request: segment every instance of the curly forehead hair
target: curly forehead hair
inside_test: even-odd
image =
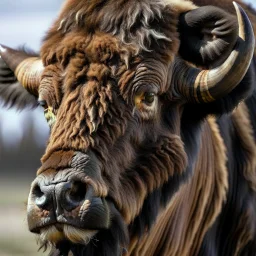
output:
[[[120,121],[120,127],[115,127],[115,134],[118,136],[123,130],[122,125],[126,122],[123,119],[124,113],[117,113],[118,109],[116,106],[117,97],[119,90],[114,79],[114,74],[121,78],[127,82],[132,78],[134,71],[126,71],[126,58],[130,58],[127,52],[127,49],[120,49],[115,39],[109,36],[95,35],[86,39],[82,36],[77,34],[66,39],[59,45],[57,49],[51,49],[45,57],[46,68],[42,77],[42,81],[40,87],[40,95],[49,100],[49,105],[54,106],[57,110],[62,102],[62,107],[59,111],[58,116],[58,120],[52,131],[50,145],[51,150],[57,149],[61,146],[83,150],[93,143],[91,134],[96,131],[97,127],[103,123],[105,115],[112,116],[117,114]],[[62,145],[65,141],[69,145]],[[132,50],[128,53],[132,55]]]
[[[66,2],[60,15],[49,32],[46,38],[41,52],[44,54],[48,46],[52,46],[54,42],[59,43],[63,37],[73,32],[77,33],[80,29],[85,33],[84,36],[95,33],[95,31],[99,31],[111,34],[117,38],[119,42],[128,45],[133,46],[137,53],[144,51],[150,52],[156,48],[164,54],[168,51],[173,51],[177,52],[178,44],[177,40],[178,36],[176,32],[177,28],[177,18],[180,13],[195,7],[189,2],[185,5],[172,0],[159,1],[139,1],[135,0],[129,1],[115,1],[111,0],[107,1],[100,0],[96,1],[72,1]],[[171,1],[171,7],[168,5]]]
[[[116,116],[117,109],[122,110],[115,102],[117,95],[121,93],[126,101],[130,92],[129,84],[134,75],[134,68],[148,52],[157,43],[162,45],[159,50],[151,53],[157,58],[161,57],[167,61],[171,61],[178,48],[179,43],[176,25],[177,19],[176,14],[170,15],[165,15],[164,5],[158,1],[154,4],[150,2],[135,2],[139,5],[143,4],[144,8],[138,8],[138,12],[134,13],[133,21],[129,21],[127,27],[122,31],[113,30],[114,26],[119,27],[120,23],[124,23],[132,17],[128,15],[120,15],[120,20],[113,20],[110,16],[108,18],[112,25],[106,28],[103,23],[93,29],[89,21],[95,14],[95,7],[89,8],[98,1],[91,1],[81,7],[73,18],[76,8],[71,8],[71,3],[64,6],[64,12],[72,11],[66,20],[62,14],[47,36],[41,50],[41,55],[46,68],[44,72],[40,86],[40,94],[49,99],[49,104],[58,110],[60,102],[64,103],[58,114],[58,121],[52,131],[49,146],[51,150],[47,152],[43,160],[55,150],[62,146],[74,148],[81,150],[92,144],[92,137],[90,136],[104,120],[104,115],[115,116],[120,122],[120,128],[114,128],[121,131],[126,120],[121,121],[125,113],[120,113]],[[156,22],[161,22],[161,31],[151,31],[149,34],[147,28]],[[128,37],[124,38],[123,33],[129,29]],[[103,9],[109,10],[110,6],[106,5]],[[159,15],[167,18],[159,20]],[[64,140],[70,145],[62,145]],[[149,13],[140,13],[139,9]],[[108,12],[106,12],[104,17],[106,21]],[[81,20],[85,15],[87,20]],[[126,7],[130,10],[131,6]]]

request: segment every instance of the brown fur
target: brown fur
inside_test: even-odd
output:
[[[256,191],[256,147],[255,140],[253,134],[253,130],[250,119],[248,111],[246,104],[242,103],[241,103],[237,109],[233,112],[232,117],[233,123],[245,152],[246,152],[246,156],[247,162],[245,166],[244,167],[244,177],[246,178],[249,183],[252,190]]]
[[[225,146],[219,132],[219,130],[214,118],[209,118],[207,123],[205,124],[201,143],[201,148],[194,175],[186,184],[182,186],[166,208],[162,211],[150,232],[145,234],[142,241],[138,240],[133,242],[129,251],[129,255],[145,256],[164,255],[180,255],[182,256],[197,255],[204,236],[208,229],[213,223],[220,212],[223,202],[225,202],[228,186],[226,162]],[[178,224],[183,222],[183,226]]]
[[[49,142],[37,175],[57,176],[64,168],[72,168],[72,158],[77,151],[86,154],[93,152],[96,156],[101,174],[95,179],[86,176],[85,183],[92,185],[96,196],[111,198],[128,228],[140,215],[148,197],[174,179],[177,187],[166,207],[157,205],[159,213],[155,222],[150,229],[149,225],[143,226],[143,237],[132,233],[127,255],[149,256],[158,255],[177,255],[186,256],[198,254],[205,236],[220,214],[227,197],[228,183],[227,154],[225,145],[215,118],[209,117],[202,125],[202,131],[197,132],[199,144],[195,162],[189,162],[186,146],[182,140],[182,120],[185,102],[177,102],[171,92],[172,63],[179,50],[178,20],[180,13],[196,8],[190,1],[167,0],[163,1],[144,0],[140,1],[109,0],[108,2],[101,0],[88,1],[70,0],[65,3],[59,16],[48,33],[41,49],[41,56],[46,67],[40,85],[39,96],[47,101],[47,106],[52,107],[56,120],[52,126]],[[233,114],[232,119],[238,134],[248,134],[239,138],[246,153],[247,163],[243,173],[252,190],[256,191],[255,164],[255,145],[252,139],[252,130],[245,106],[241,104]],[[236,234],[240,231],[235,250],[237,255],[253,236],[250,232],[250,210],[242,214],[241,219],[236,228]],[[158,98],[153,110],[146,106],[142,108],[136,107],[133,101],[138,89],[154,89]],[[230,9],[231,4],[228,0],[220,5]],[[218,5],[217,0],[212,0],[211,4]],[[187,168],[191,168],[191,173],[186,173]],[[194,1],[199,5],[206,2]],[[114,8],[116,16],[111,16]],[[167,111],[170,119],[166,120]],[[245,228],[241,227],[245,221]],[[150,31],[151,26],[156,28]]]
[[[232,115],[232,119],[237,135],[246,155],[246,162],[243,168],[243,175],[247,181],[253,191],[256,191],[256,147],[255,140],[253,134],[253,130],[249,116],[248,110],[246,104],[241,103],[238,108],[234,111]],[[235,255],[239,255],[243,249],[250,241],[253,237],[254,232],[251,221],[253,219],[254,211],[250,206],[247,211],[243,213],[239,222],[237,228],[234,233],[234,237],[236,234],[239,238],[235,253]]]

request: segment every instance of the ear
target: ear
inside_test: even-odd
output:
[[[236,18],[222,9],[210,6],[205,6],[185,13],[180,15],[179,29],[181,44],[179,51],[180,56],[185,60],[190,62],[193,64],[207,69],[216,67],[222,64],[233,50],[236,44],[241,41],[241,37],[237,40],[238,23]],[[191,117],[201,119],[210,114],[219,115],[230,112],[244,99],[251,96],[255,87],[256,69],[256,59],[254,54],[252,61],[248,61],[249,67],[244,76],[239,79],[237,78],[238,83],[233,90],[214,101],[197,104],[190,103],[186,104],[184,113],[186,113],[186,117],[190,118]],[[250,48],[253,54],[255,47],[253,43]],[[238,62],[236,65],[240,68],[242,62]],[[245,40],[246,42],[250,40]]]
[[[188,12],[180,16],[180,36],[182,45],[179,51],[182,58],[179,55],[175,60],[172,79],[173,93],[174,97],[178,100],[182,100],[186,102],[185,106],[190,114],[198,115],[202,118],[209,114],[222,114],[230,111],[242,100],[250,95],[253,85],[251,78],[254,71],[252,61],[254,56],[255,42],[255,38],[253,29],[249,19],[244,10],[237,4],[233,2],[236,11],[238,24],[238,30],[236,21],[226,12],[218,8],[210,6],[200,7],[199,8]]]
[[[31,94],[18,82],[16,77],[14,73],[6,64],[0,56],[0,104],[5,107],[9,108],[14,107],[20,110],[27,108],[34,108],[38,106],[36,97]]]
[[[224,61],[228,57],[236,42],[238,31],[238,25],[237,18],[221,9],[213,6],[203,6],[180,15],[179,21],[180,43],[179,53],[182,58],[198,66],[207,68],[216,66]]]

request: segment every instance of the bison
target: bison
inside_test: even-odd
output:
[[[233,7],[230,0],[197,0],[193,3],[185,0],[66,0],[56,20],[45,36],[39,55],[1,45],[0,96],[5,104],[19,108],[41,105],[50,128],[49,140],[36,177],[31,186],[27,207],[28,226],[31,232],[38,234],[41,246],[51,246],[50,255],[95,255],[182,256],[203,255],[211,256],[256,255],[256,249],[256,91],[256,63],[254,35],[256,28],[256,13],[252,8],[239,1]]]

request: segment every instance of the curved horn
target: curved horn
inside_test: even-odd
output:
[[[253,56],[255,45],[255,41],[252,26],[244,10],[237,4],[233,2],[237,13],[239,28],[239,35],[235,46],[231,53],[224,63],[214,69],[204,70],[192,67],[183,60],[177,57],[174,67],[174,85],[177,92],[186,98],[190,102],[195,102],[202,103],[211,102],[226,95],[234,89],[239,83],[247,72]]]
[[[33,57],[26,53],[22,51],[18,51],[10,48],[6,46],[0,45],[0,56],[5,62],[12,71],[14,72],[17,79],[22,85],[22,86],[35,96],[38,96],[38,89],[40,84],[41,76],[43,72],[44,68],[43,64],[40,58],[36,57]]]

